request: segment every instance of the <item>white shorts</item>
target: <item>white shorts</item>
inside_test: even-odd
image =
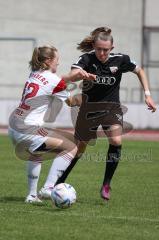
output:
[[[32,153],[45,142],[48,138],[47,136],[36,135],[26,134],[21,133],[11,128],[9,128],[8,131],[9,135],[12,140],[13,144],[16,145],[21,144],[21,146],[25,146],[25,150],[26,149],[31,153]]]

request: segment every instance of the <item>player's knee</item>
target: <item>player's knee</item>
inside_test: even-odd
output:
[[[109,143],[112,145],[116,146],[120,146],[122,144],[122,140],[119,138],[115,138],[110,140],[109,139]]]

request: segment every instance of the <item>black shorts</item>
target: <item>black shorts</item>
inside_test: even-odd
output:
[[[94,109],[86,108],[85,106],[80,108],[77,119],[75,129],[75,138],[81,141],[88,141],[92,139],[96,139],[97,137],[97,130],[100,125],[101,125],[103,130],[106,130],[113,125],[117,124],[123,126],[123,113],[121,108],[119,104],[108,105],[104,110],[95,111],[97,110],[91,111]]]

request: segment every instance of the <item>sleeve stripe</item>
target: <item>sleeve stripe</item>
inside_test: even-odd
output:
[[[66,89],[66,87],[67,87],[65,82],[62,78],[61,80],[53,90],[52,93],[53,94],[57,93]]]
[[[83,69],[83,68],[77,65],[74,64],[70,67],[73,68]]]

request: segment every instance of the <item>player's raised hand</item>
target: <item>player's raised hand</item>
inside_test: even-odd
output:
[[[71,71],[73,75],[74,74],[75,74],[75,78],[80,79],[78,80],[84,79],[91,80],[95,80],[96,79],[96,75],[89,73],[82,69],[74,69]]]
[[[88,73],[84,70],[83,69],[79,69],[75,68],[77,69],[73,69],[69,72],[70,73],[62,77],[66,82],[69,81],[76,81],[84,79],[93,80],[97,79],[96,78],[96,75]]]
[[[89,75],[87,79],[90,80],[95,80],[96,79],[96,75],[89,73],[87,74]]]
[[[146,96],[145,101],[147,105],[149,110],[153,112],[155,112],[157,108],[152,98],[150,97],[152,96]]]

